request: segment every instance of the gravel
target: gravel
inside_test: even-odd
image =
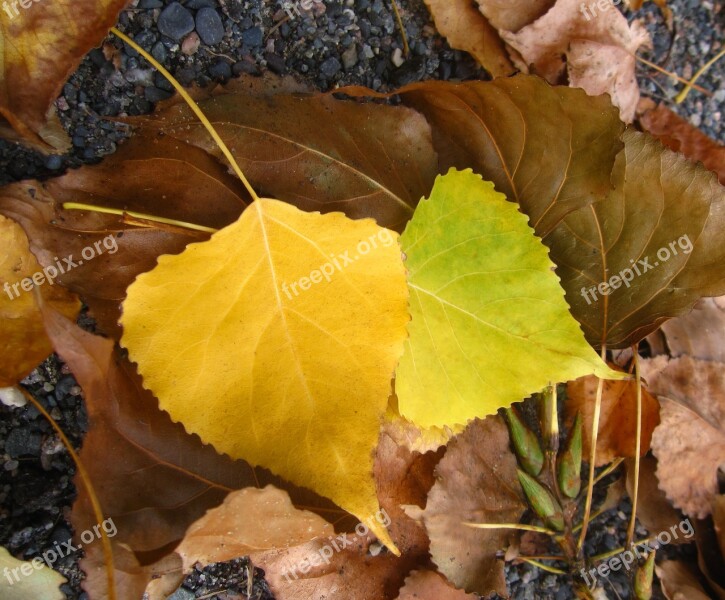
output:
[[[342,85],[357,84],[384,91],[418,80],[484,78],[485,74],[466,53],[451,50],[432,26],[422,0],[398,0],[412,52],[404,58],[401,39],[388,0],[304,0],[313,10],[304,12],[297,0],[188,0],[184,1],[140,0],[120,16],[119,27],[134,38],[185,85],[222,82],[241,74],[279,73],[297,75],[315,89],[326,91]],[[56,104],[74,145],[66,155],[44,156],[0,139],[0,184],[27,178],[48,178],[84,164],[91,164],[114,152],[128,133],[127,126],[105,118],[150,113],[155,103],[168,98],[174,89],[134,51],[110,36],[104,48],[91,51],[65,85]],[[0,543],[16,555],[31,558],[56,543],[70,540],[71,532],[66,516],[75,494],[72,482],[74,467],[49,425],[31,405],[13,408],[0,404]],[[650,3],[627,18],[641,20],[653,35],[654,45],[648,59],[687,79],[722,48],[725,25],[721,0],[669,0],[678,27],[675,35],[669,32],[657,8]],[[680,106],[671,101],[681,88],[672,80],[641,64],[637,74],[643,94],[663,102],[714,138],[723,141],[725,59],[713,66],[697,83],[714,93],[708,97],[694,90]],[[61,362],[52,356],[25,381],[29,390],[53,415],[77,448],[88,425],[79,389]],[[194,572],[174,600],[204,596],[215,599],[217,590],[244,595],[248,585],[246,561],[236,561]],[[513,599],[569,599],[573,595],[566,581],[528,565],[507,568]],[[589,542],[591,553],[609,551],[622,543],[629,506],[625,502],[596,521]],[[82,598],[77,555],[69,555],[54,566],[70,580],[64,590],[70,599]],[[271,598],[258,572],[253,579],[253,598]],[[608,579],[622,598],[628,598],[622,581],[614,576]]]

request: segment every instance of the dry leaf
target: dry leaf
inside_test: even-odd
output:
[[[511,535],[510,530],[486,530],[467,527],[463,522],[486,523],[518,523],[526,508],[521,489],[517,482],[516,459],[509,449],[508,428],[498,416],[490,416],[484,421],[475,419],[463,433],[450,442],[445,456],[436,469],[437,480],[430,493],[425,509],[409,508],[407,513],[422,521],[431,540],[431,555],[440,572],[456,586],[466,591],[486,595],[494,591],[501,595],[507,595],[503,561],[496,557],[496,553],[506,547]]]
[[[725,297],[718,298],[704,298],[698,302],[690,313],[664,323],[660,330],[664,334],[670,354],[674,357],[685,355],[705,360],[725,362]]]
[[[67,78],[75,69],[88,51],[98,45],[115,23],[120,12],[129,0],[58,0],[39,2],[24,3],[9,2],[0,15],[0,55],[2,59],[0,70],[0,113],[21,138],[44,150],[53,149],[65,152],[71,144],[57,119],[52,104],[60,92]]]
[[[510,75],[515,69],[508,58],[504,45],[496,30],[480,12],[478,12],[470,0],[424,0],[431,12],[437,29],[446,38],[451,47],[468,52],[488,71],[495,77]]]
[[[515,33],[502,31],[502,38],[522,56],[522,66],[543,77],[551,83],[562,83],[568,66],[569,84],[574,87],[583,87],[591,96],[607,92],[612,98],[612,102],[619,107],[622,120],[629,123],[633,120],[639,98],[639,90],[635,75],[635,54],[639,47],[651,42],[645,28],[636,22],[629,26],[626,19],[614,6],[607,2],[609,9],[592,16],[587,12],[587,5],[578,0],[558,0],[554,6],[538,20]]]
[[[480,10],[492,25],[499,30],[503,30],[511,32],[516,32],[533,22],[542,16],[554,5],[556,0],[477,0]]]
[[[693,563],[682,560],[666,560],[655,566],[656,573],[662,585],[663,592],[668,600],[713,600],[705,591],[699,580],[699,575],[697,565]]]
[[[67,597],[58,587],[67,582],[65,578],[46,564],[40,556],[28,561],[22,561],[15,558],[4,547],[0,546],[0,566],[4,575],[0,579],[0,596],[5,600],[62,600]]]
[[[460,590],[455,589],[445,578],[438,573],[433,571],[414,571],[408,576],[397,600],[477,600],[478,596],[474,594],[467,594]]]
[[[689,160],[702,162],[706,168],[717,173],[720,183],[725,185],[725,147],[709,137],[700,130],[662,104],[653,109],[646,112],[639,119],[643,128],[656,137],[665,145],[674,151],[683,153]]]
[[[636,401],[637,383],[633,380],[626,381],[603,381],[601,411],[597,444],[597,459],[596,466],[606,465],[617,457],[634,457],[636,452],[637,405]],[[595,400],[599,379],[593,376],[588,376],[567,384],[567,395],[566,410],[567,420],[572,423],[577,413],[581,413],[583,420],[583,446],[584,456],[589,456]],[[642,423],[641,456],[645,455],[650,448],[652,433],[659,422],[659,402],[642,386]]]
[[[644,456],[640,462],[638,496],[637,517],[652,535],[657,535],[661,532],[670,530],[673,525],[677,525],[683,520],[679,512],[675,510],[667,499],[663,491],[659,489],[656,474],[657,462],[652,456]],[[626,483],[628,496],[633,498],[634,480],[634,460],[630,459],[626,461]],[[678,537],[672,539],[672,544],[680,544],[692,542],[694,538]]]
[[[670,360],[662,356],[642,361],[642,373],[653,393],[659,396],[661,407],[661,423],[653,433],[652,448],[658,462],[657,476],[661,487],[675,506],[689,516],[703,518],[710,514],[712,501],[717,493],[717,470],[725,461],[725,366],[721,363],[702,361],[685,356]]]
[[[725,545],[722,534],[717,532],[717,526],[712,518],[707,519],[697,522],[696,526],[698,558],[698,564],[700,571],[707,581],[709,589],[718,600],[725,600],[725,556],[720,548]],[[718,506],[718,502],[722,503],[723,496],[716,496],[713,500],[713,518]]]
[[[52,281],[54,276],[59,274],[58,263],[62,268],[64,263],[60,261],[51,261],[52,269],[43,270],[30,250],[27,238],[21,226],[10,219],[0,216],[0,335],[3,341],[0,369],[0,388],[16,384],[52,352],[52,346],[44,331],[41,313],[37,305],[36,292],[42,295],[43,300],[67,316],[75,318],[81,304],[76,297]]]
[[[211,563],[224,562],[240,557],[269,550],[283,549],[303,544],[317,537],[325,537],[335,534],[332,525],[314,513],[295,508],[286,492],[269,485],[263,489],[247,488],[230,493],[221,505],[208,511],[205,515],[190,526],[176,551],[182,557],[184,571],[189,573],[196,563],[205,566]]]

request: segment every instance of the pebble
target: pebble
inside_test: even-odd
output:
[[[231,78],[232,72],[231,67],[228,62],[221,60],[215,63],[210,67],[209,72],[210,76],[215,79],[225,81]]]
[[[244,44],[250,47],[257,47],[262,45],[263,39],[263,30],[259,27],[253,27],[243,31],[241,38]]]
[[[393,52],[391,59],[391,61],[395,66],[397,68],[401,67],[405,61],[403,54],[402,48],[396,48]]]
[[[195,28],[194,19],[190,11],[185,8],[178,2],[172,2],[160,14],[157,25],[160,32],[173,40],[178,41],[185,35],[191,32]]]
[[[160,41],[152,47],[151,52],[152,56],[161,64],[165,63],[168,56],[168,52],[165,45]]]
[[[320,73],[325,77],[329,79],[332,78],[341,70],[342,66],[340,62],[337,58],[333,56],[325,60],[320,66]]]
[[[199,10],[196,16],[196,31],[205,45],[214,45],[218,44],[223,40],[225,32],[223,23],[218,13],[214,8],[208,7],[204,7]]]
[[[192,32],[184,39],[181,45],[181,52],[187,56],[191,56],[195,54],[200,46],[201,41],[199,36],[196,32]]]
[[[343,65],[345,70],[349,70],[353,68],[358,62],[358,51],[356,45],[351,45],[341,56]]]

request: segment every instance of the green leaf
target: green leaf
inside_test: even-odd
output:
[[[577,322],[571,316],[547,251],[516,206],[471,171],[452,171],[436,180],[430,199],[422,200],[400,241],[407,257],[412,321],[408,327],[409,337],[395,377],[401,414],[421,427],[458,425],[493,412],[544,388],[551,381],[564,381],[593,373],[602,377],[622,379],[623,375],[609,369],[586,342]]]
[[[519,469],[517,473],[519,481],[532,509],[541,519],[547,526],[552,528],[557,531],[562,531],[564,527],[563,512],[561,506],[548,489],[546,488],[533,477]]]

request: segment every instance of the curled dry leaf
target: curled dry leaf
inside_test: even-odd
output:
[[[19,137],[42,149],[64,151],[70,147],[70,143],[58,120],[52,105],[68,77],[75,69],[88,51],[99,44],[114,24],[128,0],[55,0],[51,2],[20,4],[9,2],[7,8],[0,12],[0,54],[2,61],[0,68],[0,113]]]
[[[479,597],[474,594],[468,594],[455,588],[442,576],[438,573],[433,571],[413,571],[405,581],[405,585],[401,590],[397,600],[475,600]]]
[[[3,340],[0,368],[0,387],[12,386],[24,377],[52,352],[52,346],[44,331],[42,317],[35,294],[40,294],[45,302],[69,317],[75,317],[81,305],[75,296],[49,280],[58,270],[55,261],[51,263],[54,268],[43,273],[42,268],[30,250],[28,240],[21,226],[10,219],[0,216],[0,336]],[[34,276],[36,284],[30,280]]]
[[[465,431],[450,442],[446,454],[436,469],[437,480],[430,492],[425,509],[409,508],[407,513],[422,521],[431,540],[431,555],[439,571],[457,587],[469,592],[486,595],[494,591],[501,595],[507,595],[503,561],[497,558],[496,553],[507,546],[511,535],[511,530],[485,530],[465,526],[463,522],[484,523],[517,523],[527,508],[516,475],[517,461],[509,449],[508,428],[499,416],[491,416],[483,420],[474,420]]]
[[[580,0],[557,0],[556,4],[539,19],[516,32],[501,31],[502,38],[522,56],[521,67],[542,76],[551,83],[562,83],[567,69],[570,86],[584,88],[590,95],[609,94],[614,104],[620,108],[622,121],[629,122],[633,120],[639,98],[639,89],[635,76],[635,55],[639,47],[650,42],[649,35],[639,23],[628,24],[626,19],[610,2],[606,3],[607,9],[592,16]]]
[[[597,444],[597,459],[596,466],[606,465],[618,457],[634,457],[636,452],[637,404],[637,382],[633,380],[624,381],[603,381],[601,411]],[[599,380],[593,376],[587,376],[567,384],[567,395],[566,410],[567,420],[572,423],[577,413],[581,413],[583,421],[583,446],[584,456],[589,456],[595,400]],[[659,402],[642,386],[642,422],[641,457],[649,451],[653,432],[660,421],[659,414]]]
[[[533,22],[542,16],[554,5],[556,0],[477,0],[480,10],[495,28],[511,32],[516,32]]]
[[[205,515],[190,526],[176,551],[182,557],[184,572],[190,572],[195,564],[205,566],[211,563],[224,562],[240,557],[269,550],[284,549],[305,543],[317,537],[326,537],[334,534],[334,527],[315,513],[295,508],[286,492],[269,485],[262,489],[246,488],[230,493],[221,505],[208,511]]]
[[[689,516],[703,518],[710,514],[712,501],[717,493],[717,470],[725,461],[725,366],[721,363],[702,361],[685,356],[670,360],[662,356],[642,362],[642,374],[648,382],[650,390],[659,396],[661,407],[661,423],[653,433],[652,448],[658,460],[657,476],[661,487],[675,506]]]
[[[430,10],[438,30],[448,41],[451,47],[468,52],[488,71],[495,77],[510,75],[515,70],[507,55],[505,47],[496,30],[469,0],[424,0]]]
[[[725,185],[725,147],[710,138],[700,130],[662,104],[644,113],[639,119],[643,128],[657,138],[666,146],[674,151],[683,153],[689,160],[702,162],[704,166],[718,175],[720,183]]]

